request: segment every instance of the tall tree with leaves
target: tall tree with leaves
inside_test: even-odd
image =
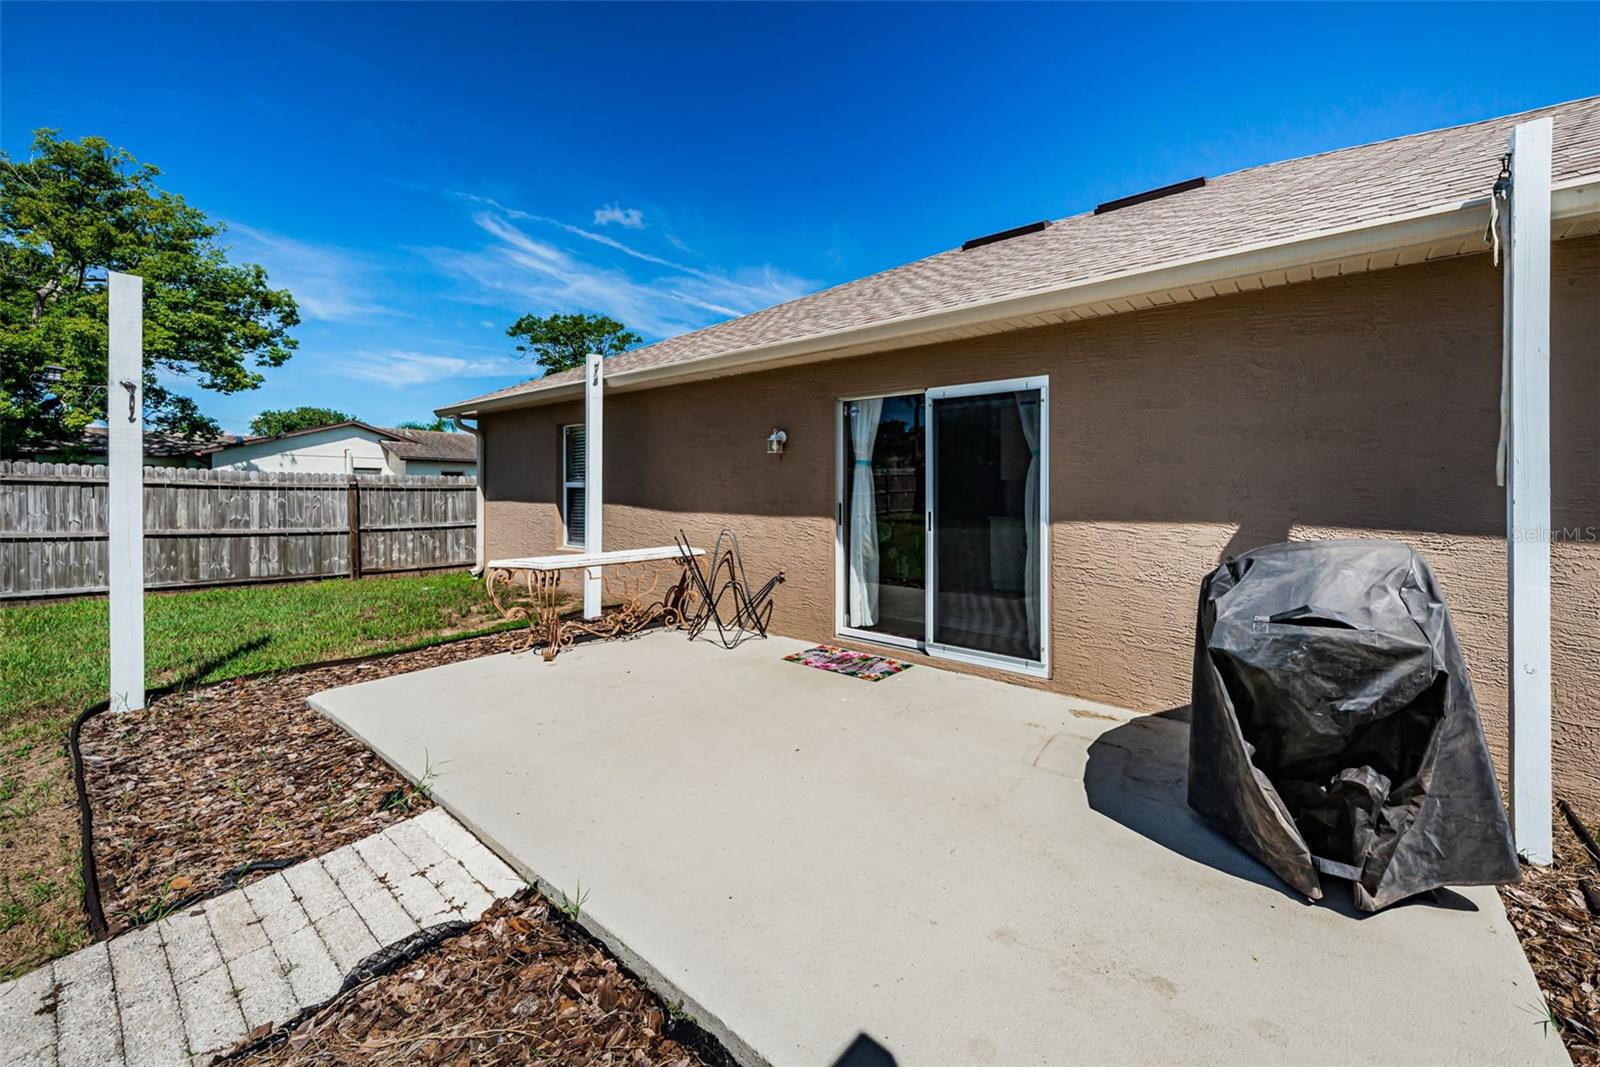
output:
[[[261,265],[230,263],[219,239],[224,227],[155,183],[160,171],[98,137],[62,141],[54,129],[36,130],[30,160],[17,161],[0,152],[0,452],[72,437],[105,414],[107,349],[107,268],[144,277],[144,416],[153,429],[188,436],[214,436],[220,428],[191,400],[162,385],[161,371],[189,376],[203,388],[229,394],[258,387],[264,379],[256,368],[278,367],[289,359],[296,344],[289,332],[300,320],[290,292],[271,288]],[[45,367],[61,367],[60,381],[46,380]]]
[[[457,426],[450,420],[437,416],[430,420],[408,420],[397,423],[397,428],[439,432],[457,432]]]
[[[588,354],[595,353],[605,356],[617,355],[643,340],[618,321],[607,316],[587,313],[562,314],[556,313],[548,316],[523,315],[507,330],[508,336],[519,340],[517,351],[531,357],[547,374],[582,366]]]
[[[276,436],[281,434],[357,420],[355,416],[330,408],[311,406],[302,406],[289,409],[266,409],[259,413],[249,424],[250,434],[258,436]]]

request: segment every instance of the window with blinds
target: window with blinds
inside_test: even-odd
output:
[[[585,487],[586,459],[585,428],[582,423],[562,426],[563,461],[562,510],[565,547],[583,548],[585,540],[586,491]]]

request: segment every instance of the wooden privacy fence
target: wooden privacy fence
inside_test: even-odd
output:
[[[144,564],[147,589],[403,572],[473,565],[475,561],[475,480],[437,477],[352,476],[148,467],[144,469]],[[0,461],[0,600],[104,592],[107,587],[107,468],[103,465],[54,464]]]

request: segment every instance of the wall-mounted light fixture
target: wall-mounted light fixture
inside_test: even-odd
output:
[[[767,439],[767,454],[781,457],[784,453],[787,439],[787,435],[784,430],[775,428]]]

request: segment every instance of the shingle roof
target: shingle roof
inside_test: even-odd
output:
[[[384,432],[396,435],[397,440],[387,440],[381,443],[384,449],[404,459],[473,463],[476,458],[476,443],[472,434],[444,431],[433,431],[402,428],[383,428]]]
[[[381,427],[358,420],[347,420],[320,426],[308,427],[275,435],[227,438],[220,440],[210,450],[289,439],[339,428],[352,427],[367,431],[380,438],[380,446],[404,459],[456,462],[475,462],[476,446],[471,434],[422,430],[399,427]]]
[[[353,427],[367,431],[381,437],[395,435],[398,431],[377,427],[359,420],[354,419],[301,428],[269,435],[235,436],[219,439],[214,450],[294,438],[339,428]]]
[[[145,432],[142,437],[143,455],[167,458],[195,457],[213,449],[220,442],[212,439],[188,438],[168,434]],[[108,452],[108,431],[105,427],[91,426],[86,428],[78,439],[48,443],[33,451],[41,453],[74,451],[88,454],[103,454]]]
[[[1558,181],[1600,173],[1600,96],[1529,112],[1246,169],[1207,180],[1205,187],[1100,215],[1086,213],[1062,219],[1040,231],[968,250],[954,250],[609,358],[608,373],[667,366],[977,304],[1239,249],[1276,243],[1486,196],[1497,174],[1507,136],[1515,124],[1547,115],[1554,119],[1553,180]],[[581,369],[553,374],[461,402],[456,408],[581,381]]]

